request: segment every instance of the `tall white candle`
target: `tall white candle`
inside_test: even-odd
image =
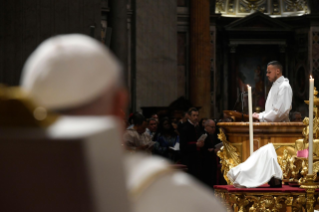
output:
[[[313,114],[314,96],[314,80],[311,75],[310,77],[309,96],[309,146],[308,167],[308,174],[312,174],[313,172]]]
[[[252,110],[252,101],[251,88],[248,84],[247,86],[248,90],[248,97],[249,113],[249,132],[250,148],[250,155],[252,155],[253,151],[253,127]]]

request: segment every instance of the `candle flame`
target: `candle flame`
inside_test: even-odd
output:
[[[247,87],[250,87],[249,83],[248,85],[247,83]]]
[[[313,75],[310,75],[310,79],[313,79],[312,76]]]

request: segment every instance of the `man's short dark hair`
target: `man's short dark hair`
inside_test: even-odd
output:
[[[283,67],[281,63],[277,61],[272,61],[268,63],[267,66],[268,67],[270,65],[274,66],[279,69],[282,74]]]
[[[188,114],[191,115],[193,111],[196,112],[198,112],[197,108],[193,107],[188,110]]]
[[[145,117],[141,114],[137,112],[136,111],[133,115],[133,124],[139,126],[143,124],[143,122],[147,121],[146,120]]]
[[[292,113],[291,114],[290,121],[295,121],[296,119],[296,117],[299,113],[301,117],[302,116],[300,112],[296,111]]]

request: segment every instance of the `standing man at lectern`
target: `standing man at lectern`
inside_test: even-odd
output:
[[[267,76],[269,81],[273,83],[268,95],[265,107],[265,111],[260,113],[253,113],[253,117],[258,119],[262,122],[289,122],[289,113],[291,109],[292,97],[293,93],[290,85],[289,80],[282,75],[282,65],[277,61],[270,61],[267,66]]]

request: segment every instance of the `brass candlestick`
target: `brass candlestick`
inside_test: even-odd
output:
[[[314,206],[316,201],[314,197],[315,190],[318,188],[319,188],[319,182],[314,182],[314,178],[315,174],[307,174],[305,182],[301,184],[300,188],[302,188],[306,190],[306,197],[307,201],[306,204],[307,212],[314,212]]]

